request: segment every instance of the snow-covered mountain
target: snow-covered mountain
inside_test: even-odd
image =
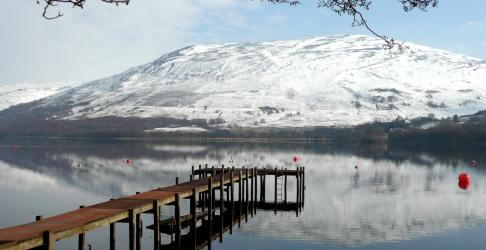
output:
[[[359,124],[376,120],[389,121],[398,117],[411,118],[433,114],[437,117],[468,114],[486,109],[486,62],[479,59],[411,43],[407,43],[408,48],[401,54],[391,54],[383,48],[383,41],[373,37],[358,35],[321,37],[299,40],[253,43],[200,45],[187,47],[167,54],[150,63],[136,67],[117,75],[85,84],[59,93],[35,103],[29,110],[43,109],[51,111],[46,118],[71,120],[109,116],[128,117],[167,117],[185,119],[205,119],[219,126],[237,125],[250,127],[257,126],[342,126]]]
[[[6,83],[4,84],[0,83],[0,111],[14,105],[31,102],[36,100],[41,99],[72,87],[75,84],[71,82],[58,82],[54,83]]]

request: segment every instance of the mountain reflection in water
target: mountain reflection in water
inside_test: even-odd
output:
[[[367,247],[382,243],[397,242],[404,245],[409,240],[474,228],[483,224],[486,218],[486,176],[481,164],[486,161],[472,149],[429,150],[421,151],[406,149],[388,149],[381,147],[336,146],[308,144],[285,145],[281,144],[163,144],[152,141],[26,140],[2,139],[0,144],[0,198],[10,203],[27,204],[35,202],[29,210],[14,213],[4,205],[0,205],[0,227],[27,222],[41,210],[53,209],[48,214],[74,209],[78,204],[88,204],[172,184],[177,175],[183,180],[189,179],[191,165],[206,164],[231,166],[230,161],[234,161],[235,166],[248,166],[296,168],[291,158],[297,154],[306,168],[305,210],[297,218],[294,213],[260,213],[236,232],[238,238],[249,238],[266,239],[267,247],[280,241],[303,242],[307,244]],[[457,175],[464,170],[471,175],[471,187],[465,192],[457,188]],[[49,199],[56,192],[76,192],[76,197],[60,201]],[[38,199],[25,195],[38,190],[51,190],[44,194],[40,192]],[[295,183],[291,181],[289,185],[289,197],[295,198]],[[267,180],[268,193],[273,195],[273,177]],[[470,160],[478,160],[479,166],[469,166]],[[56,206],[56,202],[66,203],[62,210]],[[235,245],[222,243],[221,248]],[[14,142],[19,148],[11,147]]]

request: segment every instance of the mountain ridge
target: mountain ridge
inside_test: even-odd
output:
[[[41,99],[55,94],[62,91],[70,88],[77,85],[76,83],[70,82],[62,82],[40,83],[34,83],[23,82],[19,83],[6,83],[0,84],[0,111],[10,107],[16,105],[23,103],[27,103]]]
[[[39,119],[72,120],[107,117],[168,118],[187,120],[205,120],[213,127],[301,127],[324,126],[351,126],[376,121],[391,121],[399,117],[406,119],[427,116],[433,116],[439,118],[470,114],[486,109],[486,88],[482,83],[486,76],[486,64],[483,60],[411,43],[407,43],[408,48],[401,54],[391,54],[383,49],[381,40],[368,36],[349,35],[343,36],[316,37],[307,39],[256,43],[231,43],[188,46],[166,54],[152,62],[134,67],[116,75],[77,86],[16,109],[20,113],[39,112]]]

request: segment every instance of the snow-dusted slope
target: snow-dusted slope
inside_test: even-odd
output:
[[[123,73],[80,86],[45,99],[41,106],[54,110],[63,110],[51,116],[60,119],[77,119],[108,116],[167,117],[194,119],[212,119],[212,123],[235,124],[246,126],[310,126],[353,125],[376,120],[389,121],[399,116],[408,118],[428,115],[433,113],[436,117],[469,114],[486,108],[486,61],[410,43],[404,53],[392,55],[383,48],[383,42],[373,37],[352,35],[313,38],[301,40],[254,43],[190,46],[165,55],[151,63],[133,68]]]
[[[7,84],[0,83],[0,111],[14,105],[31,102],[57,93],[66,89],[74,85],[74,83],[66,82],[59,83],[5,83]]]

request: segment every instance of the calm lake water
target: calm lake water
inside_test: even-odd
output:
[[[295,154],[301,158],[301,165],[306,167],[305,206],[297,218],[295,212],[271,212],[258,211],[257,215],[234,230],[233,235],[225,234],[223,243],[213,242],[213,249],[392,249],[486,249],[486,159],[483,148],[457,146],[453,148],[405,149],[389,149],[378,146],[338,146],[307,144],[251,144],[221,143],[181,144],[152,141],[19,139],[0,139],[0,228],[30,222],[38,215],[50,216],[77,208],[81,205],[89,205],[110,199],[173,184],[177,175],[185,182],[189,178],[191,166],[200,164],[295,168],[292,158]],[[94,231],[87,233],[87,242],[94,249],[108,249],[108,226]],[[117,224],[117,248],[127,249],[127,225]],[[465,170],[472,177],[469,191],[462,191],[457,186],[457,175]],[[77,243],[75,239],[56,242],[56,249],[74,249]],[[152,231],[144,230],[142,249],[152,249]],[[295,179],[289,178],[289,200],[295,200]],[[162,217],[172,216],[172,207],[164,207]],[[151,215],[143,215],[144,227],[150,224]],[[268,188],[267,199],[272,200],[273,190]],[[475,159],[479,164],[475,167],[469,163]],[[129,165],[123,162],[126,158],[133,162]]]

